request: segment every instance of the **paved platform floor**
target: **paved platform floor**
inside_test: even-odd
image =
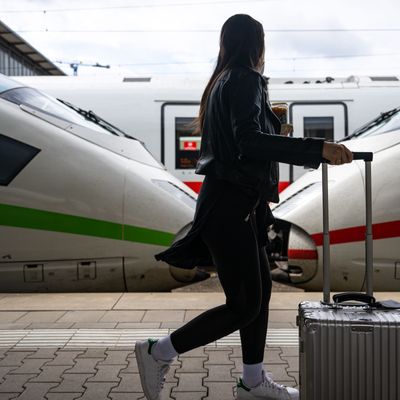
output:
[[[136,340],[148,337],[160,337],[172,331],[205,310],[224,303],[223,293],[192,293],[114,293],[0,294],[0,399],[49,400],[95,399],[130,400],[143,399],[133,346]],[[241,350],[239,336],[236,332],[227,337],[179,356],[168,374],[165,387],[169,398],[179,400],[190,399],[233,400],[236,380],[241,374]],[[279,383],[298,387],[298,351],[295,321],[297,305],[301,300],[321,300],[321,293],[284,292],[273,293],[270,308],[270,322],[264,361],[265,367]],[[400,301],[400,293],[378,293],[377,298],[381,300],[390,298]]]
[[[141,387],[133,348],[109,348],[101,347],[91,348],[61,349],[44,347],[33,349],[9,349],[1,351],[0,368],[0,399],[15,399],[33,400],[46,399],[52,400],[83,399],[106,399],[121,400],[144,399]],[[170,394],[170,398],[179,400],[216,399],[233,399],[236,379],[241,373],[241,350],[239,346],[230,346],[218,347],[208,346],[180,355],[168,373],[164,389]],[[268,347],[265,351],[265,366],[268,371],[272,372],[275,380],[293,386],[297,386],[297,347]]]

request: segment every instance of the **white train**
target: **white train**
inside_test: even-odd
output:
[[[198,113],[200,99],[208,78],[174,77],[156,76],[149,78],[121,77],[117,76],[97,77],[82,77],[63,76],[59,77],[17,77],[20,81],[84,108],[92,110],[127,132],[142,140],[157,159],[165,165],[170,172],[198,193],[204,176],[194,174],[194,170],[200,147],[200,137],[193,135],[193,130],[186,126]],[[294,124],[294,136],[319,136],[334,140],[340,140],[379,113],[398,106],[400,95],[400,79],[394,76],[382,77],[377,76],[361,77],[352,76],[345,79],[338,79],[327,78],[323,81],[306,79],[290,81],[283,79],[271,79],[269,86],[270,100],[274,102],[287,102],[289,106],[289,120]],[[280,164],[280,189],[285,188],[291,182],[307,171],[303,168]]]
[[[76,108],[71,108],[47,95],[0,75],[0,291],[146,291],[167,290],[209,277],[204,271],[178,269],[156,261],[153,256],[170,244],[184,227],[192,220],[197,194],[168,172],[148,151],[140,141],[126,135],[97,116]]]
[[[374,263],[374,290],[400,291],[400,176],[398,169],[400,162],[400,107],[381,115],[357,131],[344,144],[353,151],[373,151],[374,157],[372,164],[372,187]],[[309,290],[322,290],[322,209],[321,168],[304,175],[282,192],[280,204],[272,207],[277,223],[270,227],[269,235],[272,242],[271,260],[277,268],[271,272],[275,280],[283,282]],[[364,168],[363,161],[355,161],[339,166],[328,166],[330,218],[332,289],[336,291],[362,290],[365,283],[365,215]]]
[[[189,167],[173,177],[153,158],[140,141],[131,138],[95,115],[78,108],[74,110],[35,90],[28,88],[2,76],[0,85],[0,291],[100,291],[127,290],[131,291],[166,290],[208,277],[202,270],[181,270],[154,261],[153,255],[183,233],[192,219],[196,194],[180,181],[194,172]],[[312,290],[321,290],[320,231],[320,171],[313,171],[303,176],[281,194],[281,202],[273,212],[280,220],[269,232],[275,248],[271,257],[278,268],[272,271],[275,279]],[[377,290],[398,290],[400,280],[399,247],[399,177],[394,167],[399,163],[398,129],[384,134],[389,124],[399,128],[397,111],[393,111],[391,116],[364,133],[365,138],[353,139],[345,143],[355,151],[376,151],[373,166],[374,213],[375,245],[375,280]],[[354,164],[330,168],[331,190],[331,228],[334,236],[347,239],[332,245],[333,290],[359,289],[363,280],[363,245],[359,235],[363,224],[362,199],[362,165]],[[67,100],[77,95],[78,105],[91,101],[108,111],[113,123],[121,118],[130,133],[151,142],[164,125],[164,133],[173,131],[172,144],[164,141],[164,155],[168,156],[167,147],[175,157],[186,139],[176,134],[180,121],[176,115],[186,115],[187,122],[195,116],[194,108],[170,105],[141,101],[138,96],[132,97],[130,87],[118,84],[118,91],[94,81],[91,90],[79,88],[80,83],[67,77],[63,82]],[[397,81],[387,81],[369,89],[373,93],[380,93],[373,102],[361,96],[348,103],[348,127],[351,121],[370,118],[376,111],[367,115],[368,106],[383,107],[382,103],[395,101],[391,97],[398,89]],[[329,92],[326,84],[314,84],[315,93]],[[167,87],[157,90],[159,100],[171,89]],[[51,86],[51,81],[47,77],[33,80]],[[161,121],[155,122],[151,117],[160,112]],[[303,84],[305,90],[311,90],[313,85]],[[365,105],[365,114],[360,112],[361,102]],[[353,93],[361,93],[361,88],[353,89]],[[370,134],[377,128],[376,136]]]

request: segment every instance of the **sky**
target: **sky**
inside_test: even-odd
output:
[[[352,75],[400,75],[400,0],[262,0],[95,0],[0,0],[0,19],[68,74],[72,74],[69,62],[110,65],[110,69],[80,66],[78,75],[94,75],[115,74],[127,76],[143,76],[180,74],[203,77],[210,76],[215,66],[219,48],[219,36],[222,25],[231,16],[238,13],[249,14],[264,26],[266,50],[264,75],[271,77],[346,77]],[[66,64],[56,63],[63,60]]]

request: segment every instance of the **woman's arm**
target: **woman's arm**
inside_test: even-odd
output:
[[[260,118],[262,102],[262,85],[259,76],[255,73],[250,72],[238,80],[235,80],[230,88],[230,115],[234,138],[242,157],[263,160],[265,159],[298,165],[303,165],[317,168],[322,160],[324,138],[297,138],[275,135],[269,132],[262,132],[259,118]]]

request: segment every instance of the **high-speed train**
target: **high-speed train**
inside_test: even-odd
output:
[[[57,100],[37,90],[0,75],[0,291],[164,291],[209,277],[205,271],[177,269],[154,259],[154,254],[162,250],[177,238],[192,220],[197,194],[172,175],[154,158],[141,141],[124,133],[95,114]]]
[[[66,100],[83,108],[92,110],[125,131],[130,132],[143,141],[152,153],[171,173],[198,193],[204,176],[193,173],[199,154],[201,137],[194,134],[193,128],[188,125],[198,114],[200,98],[209,77],[176,76],[126,77],[116,76],[103,77],[89,76],[36,76],[16,77],[19,81],[42,90],[58,98]],[[317,136],[337,141],[345,137],[379,113],[397,106],[400,95],[400,79],[395,76],[351,76],[346,78],[304,79],[294,79],[270,78],[268,86],[270,102],[286,102],[289,106],[289,120],[294,126],[294,137]],[[280,163],[280,190],[307,171],[303,168]]]
[[[374,290],[400,291],[400,175],[398,170],[400,163],[400,107],[382,114],[353,133],[343,144],[353,151],[373,151],[374,157],[372,164],[372,201]],[[277,222],[268,229],[271,242],[270,259],[276,268],[272,270],[273,279],[309,290],[322,290],[322,208],[321,167],[303,175],[280,194],[280,203],[271,207]],[[328,165],[329,193],[330,247],[332,291],[365,290],[365,214],[364,161],[353,161],[352,163],[336,166]]]
[[[184,233],[192,220],[196,194],[175,177],[171,176],[149,152],[140,140],[136,140],[93,113],[53,98],[1,75],[0,88],[0,291],[111,291],[115,290],[146,291],[166,290],[207,278],[208,274],[201,270],[178,269],[154,260],[153,255]],[[274,207],[274,213],[279,221],[268,229],[273,249],[270,256],[276,268],[272,271],[274,279],[311,290],[321,290],[321,239],[320,170],[305,174],[281,194],[281,204]],[[399,178],[392,166],[399,163],[399,113],[395,110],[371,122],[345,143],[355,151],[376,151],[373,164],[375,285],[376,290],[397,290],[400,281],[399,258]],[[330,168],[331,192],[330,204],[331,208],[333,290],[359,290],[363,280],[363,246],[360,234],[363,224],[362,161]],[[131,126],[136,135],[141,127]]]

